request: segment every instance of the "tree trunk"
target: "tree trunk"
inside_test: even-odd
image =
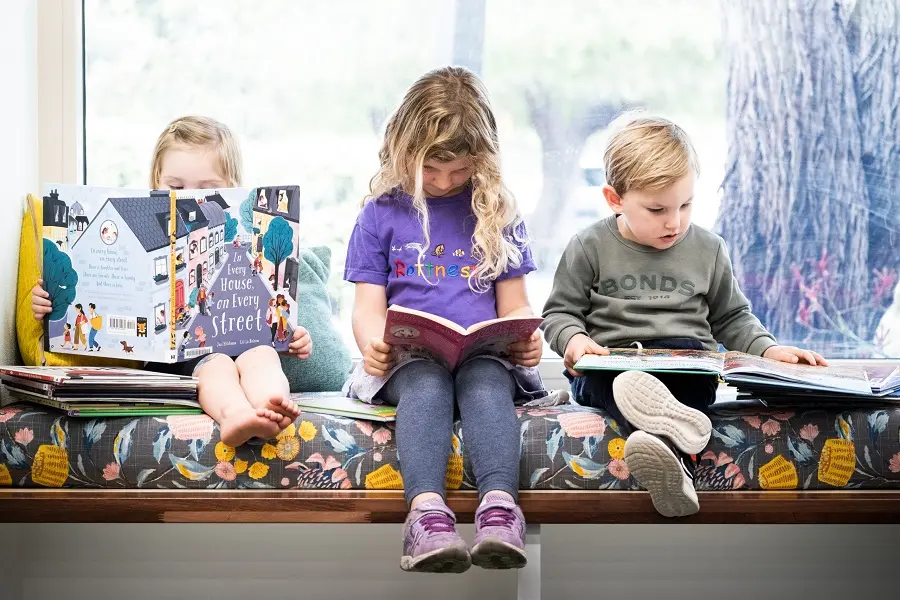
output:
[[[532,245],[533,257],[539,267],[552,266],[553,241],[558,238],[558,229],[560,218],[565,212],[576,187],[579,177],[579,161],[587,139],[594,133],[607,126],[624,106],[601,103],[585,106],[578,110],[568,112],[551,90],[540,86],[524,91],[530,120],[541,141],[542,151],[542,189],[538,204],[528,223],[530,234],[534,241]]]
[[[863,171],[863,145],[854,76],[856,61],[849,44],[847,18],[839,3],[790,0],[724,0],[726,50],[730,61],[727,108],[728,157],[717,229],[728,242],[737,275],[758,316],[782,343],[801,343],[810,334],[810,326],[828,330],[823,341],[847,341],[848,334],[864,333],[872,313],[859,306],[869,293],[869,196]],[[807,326],[804,309],[815,308]]]
[[[896,185],[900,171],[900,71],[900,2],[896,0],[861,0],[850,17],[852,35],[848,37],[855,59],[857,97],[862,135],[862,160],[869,202],[869,265],[873,268],[895,270],[900,266],[900,254],[897,250],[900,239],[900,198],[897,194]]]
[[[466,67],[480,76],[482,71],[484,47],[485,23],[486,18],[485,14],[486,0],[456,0],[455,15],[455,24],[453,36],[453,51],[452,61],[454,65]]]

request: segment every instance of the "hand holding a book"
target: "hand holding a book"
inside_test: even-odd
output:
[[[574,370],[574,365],[586,354],[609,355],[609,350],[593,341],[590,337],[585,334],[580,333],[573,336],[569,341],[566,346],[564,358],[564,365],[569,373],[576,378],[585,375],[578,371]]]
[[[312,347],[312,341],[308,331],[303,326],[295,326],[293,333],[293,337],[288,347],[289,354],[293,355],[300,359],[304,360],[310,358]]]
[[[49,293],[42,288],[43,281],[39,280],[32,290],[32,309],[34,318],[39,321],[43,320],[44,316],[52,312],[52,303],[49,296]]]
[[[768,359],[775,360],[782,362],[795,364],[803,361],[813,366],[828,366],[826,359],[819,354],[815,352],[791,346],[784,346],[776,345],[770,347],[764,352],[763,357]]]
[[[365,372],[372,376],[381,377],[386,375],[394,366],[394,358],[391,345],[387,343],[381,338],[376,337],[370,339],[363,351],[363,362]]]
[[[519,365],[527,367],[534,367],[539,363],[542,355],[543,347],[542,338],[539,331],[534,331],[528,339],[509,344],[508,349],[512,362]]]

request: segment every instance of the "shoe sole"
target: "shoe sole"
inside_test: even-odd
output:
[[[679,402],[660,380],[648,373],[636,371],[627,371],[617,376],[613,382],[613,395],[617,406],[627,421],[637,429],[667,437],[682,451],[689,454],[696,454],[702,451],[708,444],[712,428],[710,419],[703,413]]]
[[[400,565],[402,570],[410,572],[439,573],[462,573],[469,569],[472,563],[472,559],[464,542],[459,542],[415,557],[407,555],[402,556]]]
[[[527,563],[526,553],[521,548],[494,537],[486,537],[472,549],[471,554],[472,564],[485,569],[517,569],[525,567]]]
[[[691,480],[684,471],[678,458],[662,440],[642,431],[634,431],[626,441],[624,452],[624,460],[631,474],[649,493],[655,509],[664,517],[682,517],[697,513],[699,509],[699,502]]]

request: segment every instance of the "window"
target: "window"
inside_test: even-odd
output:
[[[167,323],[166,312],[164,303],[160,303],[155,306],[154,310],[155,318],[155,330],[158,331],[165,328]]]
[[[189,243],[190,260],[194,259],[197,253],[199,248],[199,244],[197,240],[191,240]]]
[[[200,243],[200,253],[202,254],[206,252],[207,250],[207,239],[205,236],[201,238]]]
[[[196,281],[195,271],[191,268],[189,271],[189,287],[193,287],[195,285]]]
[[[168,275],[168,261],[167,257],[158,257],[154,259],[155,275],[156,279],[162,279]]]
[[[222,0],[205,13],[181,3],[148,3],[137,0],[85,0],[87,183],[140,186],[145,180],[153,138],[173,116],[210,113],[235,128],[244,150],[246,182],[289,181],[302,184],[304,218],[318,226],[303,229],[303,245],[329,244],[334,254],[329,292],[348,345],[355,348],[349,323],[354,289],[341,278],[348,237],[374,171],[384,122],[409,84],[426,70],[449,63],[466,64],[483,75],[498,118],[505,181],[515,194],[530,230],[538,270],[528,277],[529,296],[538,313],[547,297],[561,252],[575,232],[610,214],[603,198],[602,150],[610,120],[624,106],[642,106],[673,118],[690,133],[700,158],[701,175],[695,191],[693,223],[719,232],[727,241],[737,278],[761,320],[784,344],[805,345],[834,357],[900,355],[900,310],[897,243],[900,215],[893,184],[900,166],[894,133],[900,126],[893,89],[872,82],[900,79],[900,57],[887,46],[897,41],[876,10],[845,11],[834,3],[724,2],[717,0],[651,0],[622,4],[560,0],[551,4],[496,0],[470,0],[315,3],[278,0],[262,3]],[[255,207],[277,211],[279,198],[259,190]],[[298,39],[291,52],[271,52],[270,39]],[[129,129],[142,135],[123,136],[119,107],[129,105]],[[404,35],[371,35],[372,31],[402,31]]]

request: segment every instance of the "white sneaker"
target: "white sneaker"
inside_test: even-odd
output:
[[[664,440],[643,431],[635,431],[627,438],[624,451],[624,460],[630,472],[642,487],[648,491],[655,508],[663,517],[682,517],[697,513],[699,509],[699,504],[690,470],[683,460]]]
[[[680,403],[662,382],[650,373],[638,371],[627,371],[618,375],[613,382],[613,395],[617,406],[626,420],[636,429],[665,437],[672,441],[679,450],[688,454],[696,454],[702,451],[708,443],[711,433],[711,421],[704,413]]]

